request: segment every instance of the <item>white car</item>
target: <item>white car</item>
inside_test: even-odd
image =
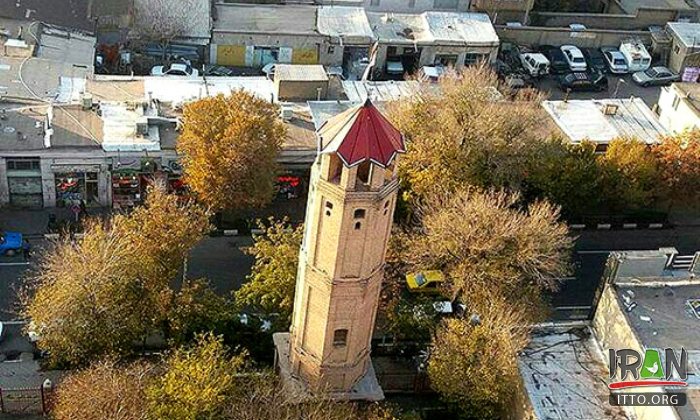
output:
[[[625,74],[629,72],[628,64],[623,54],[619,51],[615,49],[601,49],[605,60],[610,72],[614,74]]]
[[[197,69],[192,68],[190,65],[183,63],[172,63],[169,67],[161,66],[154,66],[151,70],[150,74],[153,76],[179,76],[198,77],[199,73]]]
[[[572,72],[584,72],[587,70],[587,66],[584,55],[579,48],[575,46],[571,45],[564,45],[560,47],[560,48]]]
[[[530,75],[534,77],[538,77],[549,73],[550,63],[548,59],[544,55],[540,53],[524,53],[519,55],[520,60],[523,67]]]

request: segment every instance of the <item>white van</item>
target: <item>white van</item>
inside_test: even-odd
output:
[[[619,49],[619,50],[625,58],[627,63],[629,72],[633,73],[647,70],[651,64],[651,57],[642,43],[638,41],[622,42]]]
[[[550,62],[548,60],[543,54],[539,53],[524,53],[519,56],[521,63],[523,67],[530,75],[534,77],[538,77],[549,73]]]

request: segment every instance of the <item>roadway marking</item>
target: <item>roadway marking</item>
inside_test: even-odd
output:
[[[26,266],[31,264],[28,262],[11,262],[9,263],[0,263],[0,267],[3,266]]]

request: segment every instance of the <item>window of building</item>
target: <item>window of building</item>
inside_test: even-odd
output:
[[[674,52],[675,54],[679,54],[680,52],[680,47],[679,45],[675,45],[674,48]]]
[[[464,63],[466,66],[470,66],[478,64],[482,61],[485,60],[486,56],[485,54],[471,53],[466,53]]]
[[[680,97],[677,95],[675,95],[673,101],[672,106],[674,110],[677,110],[680,102]]]
[[[442,9],[453,10],[457,9],[458,1],[459,0],[435,0],[434,3],[434,8],[437,9]]]
[[[356,230],[360,230],[361,228],[361,222],[356,222],[354,226],[355,231]]]
[[[331,202],[327,201],[326,200],[325,206],[326,210],[325,212],[326,216],[331,216],[331,210],[333,209],[333,205]]]
[[[347,340],[348,330],[346,329],[339,329],[334,331],[333,344],[335,346],[344,346],[347,344]]]
[[[364,209],[356,209],[354,212],[354,218],[357,219],[363,219],[365,218],[366,210]]]
[[[7,170],[40,170],[40,160],[37,158],[14,158],[12,159],[7,159]]]
[[[435,64],[435,65],[446,66],[456,66],[458,58],[459,57],[455,54],[445,54],[441,55],[436,55],[434,60]]]
[[[357,173],[357,177],[359,181],[365,184],[369,184],[370,179],[371,165],[370,161],[366,160],[358,165]]]
[[[371,0],[370,2],[370,6],[379,6],[380,4],[380,0]]]
[[[328,54],[334,54],[335,52],[335,46],[331,45],[329,45],[327,50]]]

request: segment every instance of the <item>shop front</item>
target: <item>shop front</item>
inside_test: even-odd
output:
[[[56,207],[71,207],[83,203],[87,206],[92,207],[100,206],[98,183],[98,170],[91,172],[62,172],[54,174],[56,198]]]
[[[39,158],[8,158],[6,163],[7,167],[7,177],[9,193],[9,204],[16,207],[35,208],[39,208],[43,206],[43,199],[42,178]]]
[[[142,204],[146,197],[150,185],[165,185],[169,192],[180,193],[185,189],[181,179],[181,170],[175,159],[171,160],[156,158],[144,158],[125,163],[121,162],[112,171],[112,207],[119,209],[124,208],[128,209]]]

